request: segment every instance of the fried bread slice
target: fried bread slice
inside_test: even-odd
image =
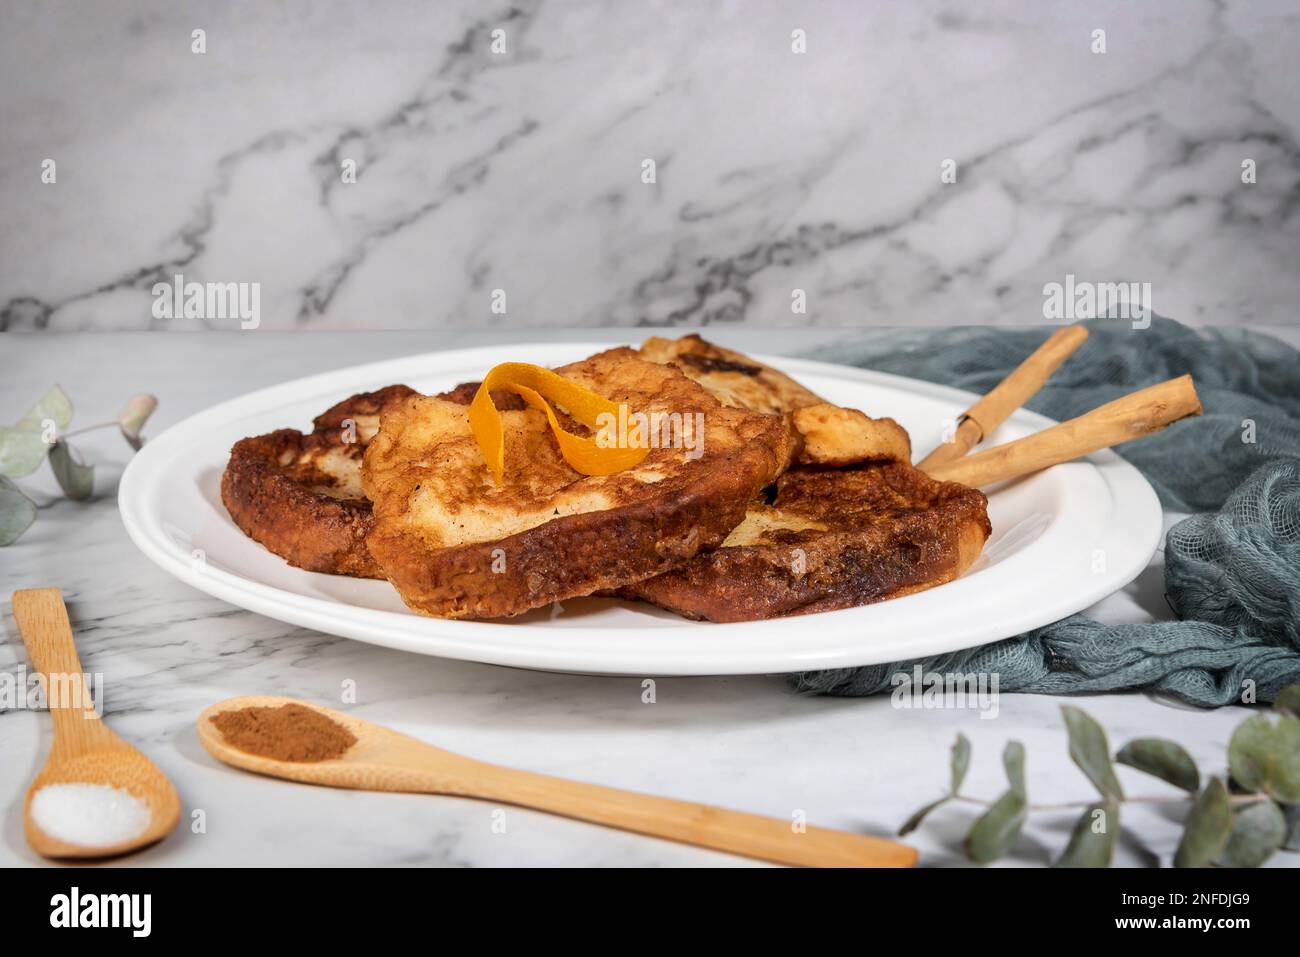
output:
[[[235,444],[221,482],[221,498],[235,524],[247,535],[296,567],[317,572],[372,578],[385,577],[364,543],[372,522],[372,509],[361,488],[361,463],[364,450],[378,429],[382,410],[417,393],[406,385],[392,385],[374,392],[357,394],[341,401],[316,418],[309,434],[286,428],[263,435],[243,439]]]
[[[667,573],[620,590],[625,597],[640,598],[689,617],[717,621],[746,621],[850,607],[898,596],[946,582],[963,573],[978,556],[989,533],[985,499],[981,492],[948,483],[937,483],[910,466],[911,451],[908,433],[892,419],[872,419],[861,412],[832,405],[780,371],[693,335],[674,340],[651,338],[642,347],[641,354],[672,365],[716,392],[725,403],[786,413],[796,439],[798,465],[779,478],[773,500],[753,502],[745,519],[718,548]]]
[[[774,501],[755,504],[720,547],[662,575],[619,590],[624,597],[639,598],[691,618],[722,622],[749,621],[847,608],[905,595],[948,582],[965,572],[978,557],[991,531],[983,493],[959,484],[935,481],[903,461],[842,470],[791,469],[778,479]]]
[[[873,418],[860,411],[825,403],[795,409],[790,416],[798,443],[795,464],[835,468],[870,462],[892,461],[909,462],[911,458],[910,437],[904,428],[891,417]]]
[[[675,339],[650,337],[640,346],[639,355],[650,361],[672,366],[715,393],[723,403],[729,406],[776,414],[787,413],[799,408],[819,404],[826,401],[789,376],[742,353],[708,342],[695,333]]]
[[[796,443],[795,464],[837,467],[863,462],[890,460],[911,461],[910,441],[906,431],[891,418],[872,418],[860,411],[833,405],[783,372],[741,353],[709,342],[694,333],[673,340],[653,336],[643,343],[638,354],[651,361],[669,365],[713,391],[725,405],[788,416]]]
[[[639,358],[633,349],[612,349],[555,371],[637,413],[677,415],[680,423],[703,421],[698,448],[653,447],[639,466],[606,476],[580,476],[562,458],[542,413],[532,408],[501,411],[506,440],[506,475],[497,486],[469,428],[466,405],[448,398],[414,396],[386,411],[364,458],[363,489],[374,504],[375,523],[367,541],[371,552],[411,609],[425,614],[454,618],[508,617],[556,601],[628,585],[661,573],[720,543],[745,516],[748,503],[788,465],[791,453],[790,431],[782,417],[725,405],[710,391],[673,368]],[[564,427],[581,432],[577,423],[566,421]]]

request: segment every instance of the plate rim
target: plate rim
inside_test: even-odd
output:
[[[170,575],[204,593],[266,617],[318,631],[409,652],[516,667],[612,675],[705,675],[782,673],[883,663],[864,640],[851,649],[751,653],[732,660],[730,651],[698,655],[698,661],[628,655],[626,661],[584,664],[571,650],[525,641],[518,643],[482,642],[481,638],[535,630],[525,623],[452,621],[365,607],[291,592],[217,568],[198,571],[168,550],[160,514],[149,523],[146,491],[165,471],[149,472],[150,463],[212,423],[228,424],[242,409],[273,403],[306,402],[317,392],[340,393],[335,381],[341,378],[354,390],[365,388],[363,381],[412,375],[388,371],[425,364],[425,376],[474,362],[486,369],[501,357],[501,345],[435,351],[381,360],[313,374],[243,393],[191,414],[152,439],[127,463],[118,488],[119,511],[129,538],[144,555]],[[1139,524],[1125,561],[1089,588],[1079,588],[1066,599],[1039,603],[1017,615],[1002,615],[997,623],[966,623],[955,645],[950,629],[928,639],[915,639],[908,645],[908,659],[983,645],[1053,622],[1083,609],[1128,584],[1147,566],[1163,532],[1163,511],[1152,487],[1136,468],[1108,448],[1055,469],[1094,469],[1128,522]],[[972,393],[938,383],[807,358],[755,354],[755,358],[795,375],[813,375],[862,384],[883,386],[967,407],[978,397]],[[683,634],[707,627],[714,637],[765,634],[838,615],[837,622],[880,605],[811,615],[741,623],[682,623],[617,627],[618,637]],[[570,342],[520,342],[509,347],[530,354],[561,353],[552,363],[618,346],[614,343]],[[1046,428],[1056,421],[1021,408],[1013,419],[1031,428]],[[548,634],[578,636],[592,629],[544,629]],[[930,591],[889,601],[892,608],[936,592]],[[941,587],[950,588],[970,579],[962,578]]]

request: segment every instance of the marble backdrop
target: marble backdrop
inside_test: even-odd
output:
[[[405,0],[189,3],[174,0],[1,2],[0,191],[8,225],[0,235],[0,329],[236,328],[229,314],[180,319],[155,315],[155,282],[257,283],[261,328],[397,328],[619,325],[1042,323],[1046,282],[1150,282],[1154,309],[1191,323],[1291,324],[1300,295],[1300,11],[1293,0],[1022,2],[510,2]]]

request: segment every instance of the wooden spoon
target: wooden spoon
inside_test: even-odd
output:
[[[912,867],[918,853],[909,846],[881,838],[812,827],[795,833],[791,822],[689,802],[651,796],[487,764],[449,752],[347,714],[291,698],[268,696],[248,696],[229,699],[207,708],[196,723],[201,742],[215,758],[239,768],[286,779],[341,788],[455,795],[502,802],[617,828],[774,862],[807,866],[835,866]],[[291,704],[313,709],[348,729],[357,740],[340,758],[313,762],[289,762],[250,754],[229,744],[211,719],[220,712],[253,708],[274,708]]]
[[[154,843],[174,830],[180,818],[180,802],[176,791],[164,774],[146,757],[107,728],[84,700],[70,701],[57,690],[68,688],[72,677],[81,682],[82,673],[66,608],[58,588],[19,590],[12,597],[13,614],[36,671],[41,672],[54,728],[53,744],[45,764],[27,792],[24,806],[25,836],[34,850],[49,858],[94,858],[120,855]],[[148,826],[134,839],[107,846],[85,846],[66,842],[43,831],[32,818],[31,811],[32,796],[45,786],[68,784],[106,785],[123,790],[145,803],[151,814]]]

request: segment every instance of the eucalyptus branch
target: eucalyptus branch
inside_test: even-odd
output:
[[[141,429],[158,404],[153,395],[139,394],[129,399],[116,419],[68,431],[73,415],[73,404],[60,387],[55,384],[13,427],[0,427],[0,546],[6,546],[17,540],[36,519],[38,504],[12,480],[32,474],[47,460],[64,496],[79,502],[91,498],[94,492],[94,468],[77,454],[68,439],[105,427],[117,427],[132,449],[139,450],[143,443]]]
[[[117,420],[113,420],[86,426],[70,431],[66,432],[59,436],[59,441],[101,429],[121,426]]]
[[[1126,797],[1117,803],[1124,804],[1167,805],[1186,804],[1191,798],[1187,795],[1168,795],[1166,796],[1144,796]],[[1048,804],[1026,804],[1026,812],[1058,812],[1083,809],[1094,805],[1096,801],[1077,801]],[[1236,806],[1258,803],[1270,800],[1267,795],[1257,794],[1242,794],[1229,796],[1229,803]],[[952,794],[948,800],[986,807],[992,806],[995,802],[980,798],[961,794]]]
[[[900,837],[916,829],[930,812],[950,801],[983,808],[962,844],[969,859],[984,864],[1003,856],[1015,843],[1030,812],[1082,811],[1055,866],[1110,866],[1118,840],[1120,808],[1124,805],[1189,805],[1183,836],[1174,858],[1175,866],[1258,866],[1279,850],[1300,851],[1300,683],[1281,690],[1274,700],[1273,711],[1252,715],[1236,729],[1228,745],[1228,778],[1210,776],[1202,785],[1201,774],[1191,756],[1175,742],[1156,738],[1135,738],[1112,757],[1104,730],[1090,715],[1075,706],[1063,706],[1070,757],[1096,788],[1100,797],[1090,801],[1030,805],[1026,794],[1024,745],[1009,741],[1002,756],[1010,789],[992,801],[961,793],[972,751],[968,739],[959,734],[951,750],[949,793],[917,811],[900,827]],[[1180,795],[1125,795],[1114,769],[1120,763],[1164,780],[1184,792]]]

